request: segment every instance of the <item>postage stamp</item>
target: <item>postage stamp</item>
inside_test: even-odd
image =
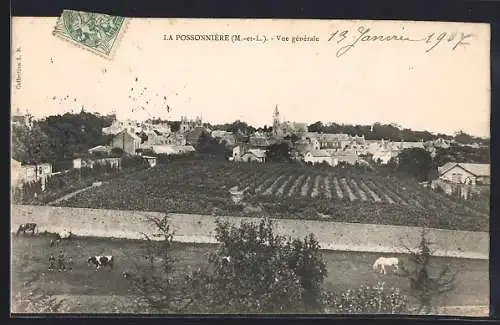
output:
[[[113,16],[105,14],[68,10],[64,10],[58,21],[52,34],[73,44],[86,49],[92,52],[108,59],[112,59],[121,38],[126,28],[127,20],[125,17]]]

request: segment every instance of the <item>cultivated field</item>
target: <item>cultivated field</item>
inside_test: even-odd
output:
[[[101,313],[117,312],[122,313],[138,313],[145,312],[144,308],[133,295],[126,279],[121,276],[122,272],[129,272],[135,270],[135,265],[146,265],[146,246],[144,241],[100,238],[76,238],[63,245],[65,256],[73,258],[73,270],[69,272],[47,271],[49,254],[57,254],[56,250],[49,246],[50,237],[42,236],[12,236],[12,284],[13,296],[20,292],[37,292],[51,295],[64,300],[60,312]],[[408,292],[408,281],[391,273],[386,276],[375,274],[371,269],[371,264],[380,255],[368,253],[322,251],[329,275],[325,281],[325,289],[331,291],[355,288],[363,284],[374,285],[378,281],[385,281],[387,287],[398,287],[404,292]],[[488,305],[489,290],[488,261],[482,260],[432,258],[435,265],[448,264],[452,270],[459,270],[457,287],[443,304],[450,306],[473,305]],[[214,249],[214,245],[175,244],[171,254],[179,260],[176,266],[178,274],[184,274],[190,270],[207,263],[208,253]],[[115,255],[115,269],[111,271],[103,270],[99,272],[87,264],[88,255]],[[35,277],[38,278],[22,290],[25,283]],[[404,264],[407,257],[401,256],[401,260]],[[14,306],[14,311],[23,312]]]
[[[489,231],[489,201],[480,207],[457,202],[443,194],[424,188],[415,181],[392,176],[384,176],[373,172],[353,169],[333,168],[318,168],[293,164],[255,164],[212,161],[176,161],[171,163],[115,179],[108,184],[81,193],[59,204],[63,206],[95,208],[223,215],[250,216],[267,216],[281,218],[317,219],[348,222],[386,224],[412,226],[426,226],[438,228],[477,231]],[[231,203],[229,191],[234,185],[246,190],[243,206]]]

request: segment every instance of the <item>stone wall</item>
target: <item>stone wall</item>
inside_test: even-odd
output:
[[[38,224],[39,231],[58,232],[69,228],[75,235],[137,239],[143,238],[141,232],[149,234],[156,231],[148,220],[148,216],[162,216],[161,212],[151,212],[73,208],[61,207],[12,205],[11,228],[14,233],[21,223],[34,222]],[[310,233],[314,234],[323,249],[333,250],[390,253],[404,253],[403,245],[414,246],[418,243],[421,229],[413,227],[392,226],[305,220],[283,219],[275,219],[274,223],[276,232],[282,235],[289,235],[295,238],[304,238]],[[489,233],[460,231],[436,229],[430,229],[428,235],[436,256],[445,256],[467,258],[488,259],[489,253]],[[254,218],[228,217],[219,217],[204,215],[170,214],[171,225],[175,232],[174,240],[181,242],[202,243],[215,243],[214,232],[216,219],[226,220],[236,224],[246,221],[259,221]]]

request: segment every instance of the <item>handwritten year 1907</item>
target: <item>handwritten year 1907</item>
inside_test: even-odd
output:
[[[338,44],[342,44],[349,43],[339,48],[336,54],[337,57],[344,55],[358,45],[365,43],[370,43],[377,42],[381,43],[404,42],[422,42],[428,45],[425,51],[427,54],[441,44],[448,43],[452,45],[452,50],[454,50],[460,46],[466,46],[471,44],[467,41],[476,35],[469,33],[455,33],[442,32],[438,33],[434,32],[419,38],[412,38],[403,34],[397,35],[377,35],[371,34],[371,29],[360,25],[355,33],[352,33],[347,30],[337,30],[331,33],[327,42],[335,42]]]

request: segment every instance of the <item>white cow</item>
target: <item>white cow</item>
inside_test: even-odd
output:
[[[393,270],[395,273],[399,271],[399,259],[394,257],[387,258],[385,257],[380,257],[374,262],[373,267],[373,271],[378,271],[383,274],[387,274],[386,269],[387,266],[393,267]]]

